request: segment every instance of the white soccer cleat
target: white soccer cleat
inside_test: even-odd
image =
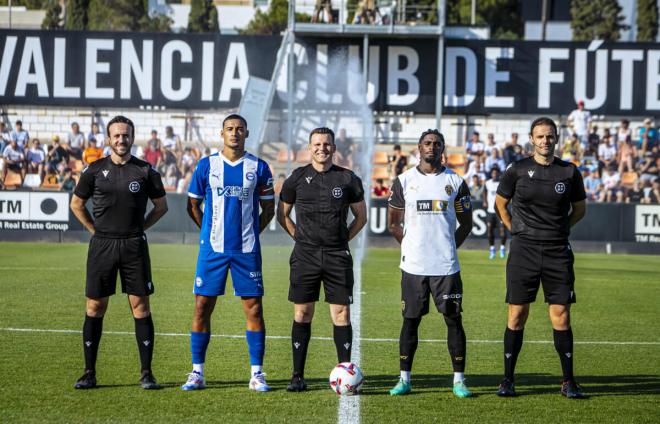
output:
[[[258,372],[253,375],[250,380],[249,385],[249,389],[254,390],[258,392],[266,392],[271,390],[270,386],[266,382],[265,378],[266,374],[262,372]]]
[[[185,391],[197,390],[201,390],[205,388],[205,379],[203,375],[197,372],[193,372],[189,373],[187,381],[184,385],[181,386],[181,389]]]

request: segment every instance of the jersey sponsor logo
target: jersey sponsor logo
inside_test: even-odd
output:
[[[133,182],[130,182],[128,187],[131,192],[136,193],[140,191],[140,183],[136,181],[131,181]]]
[[[243,199],[247,199],[249,196],[249,188],[244,188],[241,186],[228,186],[224,187],[218,187],[216,188],[218,196],[231,197],[235,197]]]
[[[453,192],[453,187],[450,185],[446,185],[445,187],[445,191],[447,194],[447,195],[451,196]]]
[[[257,279],[262,277],[262,272],[260,271],[254,271],[249,273],[250,278]]]
[[[333,197],[337,198],[341,198],[343,194],[343,192],[341,188],[340,187],[336,187],[332,189],[332,193]]]
[[[203,281],[201,277],[196,277],[195,281],[195,285],[198,287],[201,287],[203,283]]]
[[[532,178],[534,174],[535,171],[533,170],[528,170],[528,174],[530,178]]]
[[[456,299],[460,299],[462,298],[462,294],[443,294],[442,297],[443,300]]]
[[[417,214],[437,214],[446,212],[448,208],[448,201],[444,200],[419,200],[416,202],[417,208]]]
[[[268,178],[266,185],[269,187],[272,187],[273,185],[273,178]]]
[[[557,194],[562,194],[565,192],[566,188],[565,184],[562,182],[560,182],[556,184],[554,188]]]
[[[102,173],[105,178],[107,178],[108,174],[109,174],[109,170],[103,170]]]
[[[252,172],[247,172],[246,175],[246,179],[249,181],[253,181],[255,178],[255,174]]]

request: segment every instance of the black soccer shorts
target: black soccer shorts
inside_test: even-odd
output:
[[[299,304],[319,301],[321,282],[323,283],[325,302],[332,304],[347,305],[353,303],[353,287],[354,283],[353,262],[350,250],[346,249],[311,247],[296,242],[290,258],[290,283],[288,299],[294,303]]]
[[[574,256],[570,244],[543,244],[533,243],[514,238],[511,242],[506,271],[506,302],[510,304],[526,304],[534,302],[540,285],[542,284],[546,303],[563,305],[575,303],[576,299],[574,288],[575,277],[573,268]]]
[[[122,293],[146,297],[154,292],[154,285],[152,280],[150,260],[147,240],[145,235],[137,237],[118,239],[95,236],[91,238],[89,245],[87,263],[86,294],[87,298],[101,298],[115,294],[116,290],[117,272],[121,278]]]
[[[443,276],[426,276],[410,274],[402,270],[401,289],[401,305],[403,317],[412,319],[419,318],[429,313],[429,298],[431,294],[437,309],[440,313],[450,316],[456,315],[462,311],[461,307],[463,294],[462,283],[460,272],[454,274]]]

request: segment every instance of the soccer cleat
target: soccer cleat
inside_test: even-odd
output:
[[[492,246],[489,250],[489,260],[491,260],[495,258],[495,248],[493,247]]]
[[[561,394],[569,399],[573,399],[584,398],[585,396],[580,386],[573,380],[563,380],[561,388]]]
[[[251,378],[249,384],[249,389],[254,390],[258,392],[266,392],[271,390],[270,386],[266,382],[265,378],[266,374],[262,372],[256,372]]]
[[[456,397],[460,398],[464,398],[471,397],[472,395],[471,391],[468,389],[464,382],[465,381],[462,381],[454,383],[453,388],[453,392]]]
[[[292,392],[299,392],[307,390],[307,386],[305,381],[303,377],[296,373],[294,373],[291,380],[290,384],[287,387],[287,391]]]
[[[88,370],[76,381],[74,388],[77,389],[91,389],[96,387],[95,371]]]
[[[507,378],[504,378],[500,384],[497,391],[497,395],[501,397],[512,397],[516,396],[515,388],[514,383]]]
[[[506,254],[506,250],[505,246],[501,246],[500,249],[500,253],[499,251],[500,257],[501,258],[505,258]]]
[[[201,390],[205,388],[205,379],[203,375],[194,371],[190,373],[189,372],[187,382],[180,388],[185,391],[197,390]]]
[[[151,371],[143,371],[140,380],[140,384],[143,389],[148,390],[157,390],[162,388],[157,382]]]
[[[394,388],[389,391],[389,394],[393,396],[406,395],[412,392],[412,388],[411,383],[402,379],[401,378],[397,384],[396,384]]]

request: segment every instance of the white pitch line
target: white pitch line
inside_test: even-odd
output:
[[[614,346],[618,345],[643,346],[660,346],[660,341],[574,341],[574,344],[581,345],[597,345]],[[26,328],[4,327],[0,331],[9,332],[42,333],[81,334],[83,331],[70,329],[50,329]],[[358,337],[354,337],[354,347],[357,342],[390,343],[399,343],[399,339],[389,338],[360,338],[358,330]],[[503,343],[502,340],[472,340],[468,339],[467,343],[484,344],[498,344]],[[155,335],[165,337],[189,337],[190,333],[163,333],[157,332]],[[212,334],[212,337],[218,338],[239,339],[244,339],[245,335],[216,334]],[[126,335],[133,336],[135,332],[125,331],[103,331],[103,334],[112,335]],[[524,343],[529,344],[553,344],[553,340],[525,340]],[[420,339],[419,342],[430,343],[446,343],[446,339]],[[290,340],[290,336],[268,335],[265,338],[275,340]],[[313,340],[333,341],[333,337],[312,337]],[[357,334],[354,327],[354,335]],[[352,357],[356,358],[355,353]]]

